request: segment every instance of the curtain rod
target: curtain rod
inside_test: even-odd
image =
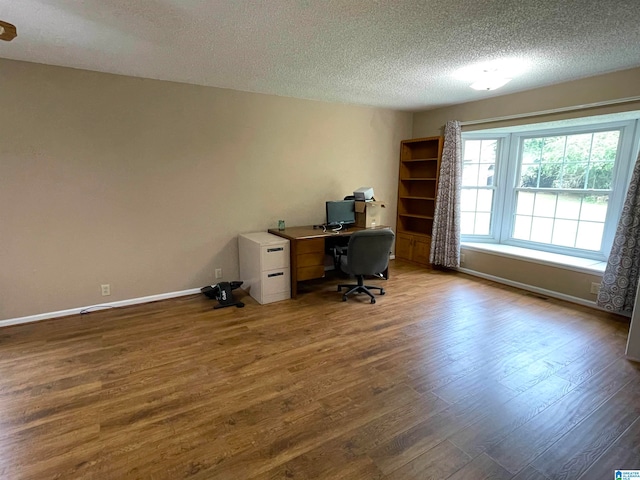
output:
[[[461,121],[460,124],[461,126],[482,124],[487,123],[493,123],[501,121],[540,116],[545,115],[554,114],[586,109],[634,102],[636,101],[640,101],[640,96],[635,96],[618,99],[598,102],[587,104],[563,107],[535,112],[510,115],[479,120]]]

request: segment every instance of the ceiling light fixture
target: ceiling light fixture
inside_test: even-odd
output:
[[[479,76],[479,77],[470,87],[476,90],[494,90],[503,86],[512,80],[511,78],[505,78],[495,72],[486,72]]]
[[[460,69],[453,74],[458,79],[465,82],[470,82],[470,87],[477,90],[494,90],[503,86],[514,78],[528,70],[530,67],[530,62],[519,58],[506,58],[470,65]]]
[[[13,40],[17,35],[17,30],[15,26],[9,23],[0,20],[0,40],[9,41]]]

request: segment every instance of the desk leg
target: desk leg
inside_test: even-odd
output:
[[[290,240],[290,269],[291,291],[291,298],[296,300],[297,296],[297,252],[298,240]]]

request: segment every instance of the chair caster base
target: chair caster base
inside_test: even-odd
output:
[[[343,288],[348,290],[342,295],[342,301],[346,302],[349,296],[353,294],[365,294],[369,296],[371,304],[375,304],[376,300],[371,290],[380,290],[380,295],[384,295],[386,293],[384,288],[376,286],[370,285],[364,285],[363,277],[358,277],[358,284],[340,284],[336,287],[338,292],[342,292]]]

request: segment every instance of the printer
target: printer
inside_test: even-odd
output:
[[[355,202],[356,201],[370,201],[372,200],[374,196],[374,192],[372,187],[360,187],[360,188],[356,190],[353,193]]]

